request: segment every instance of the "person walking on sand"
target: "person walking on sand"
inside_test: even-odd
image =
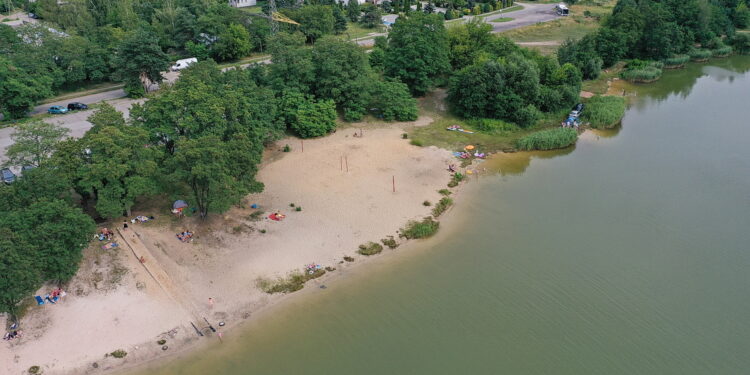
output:
[[[214,305],[214,301],[213,298],[209,297],[208,300],[208,304],[210,309],[212,309]]]

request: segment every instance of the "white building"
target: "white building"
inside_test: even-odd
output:
[[[229,0],[229,5],[235,7],[244,7],[255,6],[256,4],[256,0]]]

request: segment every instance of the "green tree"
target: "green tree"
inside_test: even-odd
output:
[[[224,61],[235,60],[249,55],[252,49],[252,46],[250,42],[250,36],[248,32],[243,26],[236,24],[231,24],[224,32],[220,34],[218,39],[212,46],[211,51],[214,57],[216,57],[218,61]]]
[[[361,8],[363,12],[359,22],[362,26],[366,28],[374,28],[382,23],[381,19],[382,15],[380,8],[373,4],[367,3]]]
[[[45,75],[31,75],[23,69],[14,65],[11,61],[0,55],[0,112],[4,114],[7,118],[19,118],[23,117],[31,110],[38,100],[53,95],[50,87],[52,83],[52,79]]]
[[[385,54],[384,71],[387,76],[396,78],[405,83],[414,95],[422,95],[433,86],[439,77],[450,71],[450,65],[448,39],[442,20],[438,15],[428,15],[416,13],[406,17],[398,17],[389,35],[389,44]]]
[[[279,33],[270,40],[270,49],[272,56],[269,72],[270,85],[278,92],[286,90],[296,90],[308,94],[315,79],[315,69],[312,59],[312,50],[303,47],[305,38],[301,33],[290,34],[284,33]]]
[[[366,54],[357,44],[334,37],[325,37],[318,42],[313,49],[313,59],[315,66],[315,72],[314,95],[320,99],[332,99],[344,112],[344,118],[348,121],[357,121],[364,115],[369,100],[370,84],[375,79]]]
[[[9,312],[12,316],[16,316],[18,304],[36,290],[41,283],[40,275],[35,268],[32,260],[27,251],[28,249],[27,244],[8,229],[4,228],[0,228],[0,312]]]
[[[262,144],[251,142],[243,134],[227,142],[223,142],[218,136],[208,135],[194,139],[185,139],[178,142],[178,151],[169,161],[170,179],[178,190],[191,195],[192,201],[196,203],[201,217],[205,219],[210,212],[221,212],[225,211],[247,194],[262,191],[262,184],[254,180],[263,149]]]
[[[375,108],[385,121],[415,121],[418,117],[418,112],[417,101],[411,96],[407,86],[401,82],[395,81],[377,81],[373,83],[372,94],[371,108]]]
[[[332,9],[334,20],[334,27],[333,29],[334,33],[338,35],[344,33],[347,29],[348,25],[347,24],[347,19],[341,7],[337,6],[333,6]]]
[[[286,124],[289,129],[302,138],[318,137],[327,134],[336,128],[336,114],[335,103],[331,100],[315,101],[313,97],[294,91],[290,91],[283,94],[281,101],[282,115]]]
[[[208,47],[204,44],[200,43],[196,43],[192,41],[188,41],[185,45],[185,49],[191,56],[195,57],[200,61],[206,60],[210,55]]]
[[[360,18],[361,14],[361,8],[359,3],[358,0],[350,0],[348,1],[347,10],[347,15],[350,21],[353,22],[358,22]]]
[[[43,199],[32,204],[24,209],[12,211],[4,215],[0,215],[0,227],[8,228],[29,245],[25,247],[25,254],[33,254],[34,268],[38,269],[43,280],[65,281],[71,278],[77,271],[82,249],[86,247],[95,229],[95,225],[92,219],[82,212],[80,208],[75,208],[63,200]]]
[[[35,120],[16,125],[16,131],[10,136],[14,143],[6,149],[6,155],[8,159],[5,164],[13,166],[30,166],[39,167],[55,150],[58,143],[69,133],[69,129],[61,127],[60,125],[52,124],[39,120]]]
[[[139,29],[128,37],[121,43],[113,60],[113,64],[115,68],[115,77],[119,80],[125,82],[125,89],[131,97],[138,97],[143,95],[147,90],[149,82],[160,83],[163,79],[162,72],[167,70],[170,64],[168,56],[160,49],[158,38],[151,33],[142,29]]]
[[[324,35],[332,34],[334,31],[335,19],[331,7],[323,5],[307,5],[295,10],[287,10],[289,17],[300,24],[299,29],[306,37],[309,42],[313,43]]]
[[[130,216],[130,210],[137,198],[157,193],[156,178],[158,171],[159,148],[147,147],[148,135],[146,130],[138,127],[126,125],[121,113],[107,103],[88,119],[95,126],[81,139],[80,146],[88,152],[81,154],[82,162],[78,172],[78,186],[96,198],[96,210],[103,217],[111,219],[125,214]]]

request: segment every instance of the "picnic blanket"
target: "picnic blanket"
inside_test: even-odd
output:
[[[102,249],[105,250],[106,250],[118,247],[119,245],[119,244],[115,242],[111,242],[102,246]]]
[[[273,213],[274,214],[269,215],[268,218],[275,221],[280,221],[284,219],[285,217],[285,215]]]

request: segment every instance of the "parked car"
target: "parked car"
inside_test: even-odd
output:
[[[0,174],[3,182],[6,184],[10,185],[12,183],[16,180],[16,176],[10,169],[6,168],[5,168],[0,171]]]
[[[48,113],[53,114],[64,114],[68,112],[68,109],[62,106],[52,106],[48,109]]]
[[[70,103],[66,106],[69,111],[80,110],[84,110],[88,109],[88,106],[86,104],[78,102],[72,102],[74,103]]]
[[[197,58],[192,57],[194,58],[187,58],[185,59],[177,60],[175,64],[170,67],[171,71],[178,71],[186,68],[195,63],[197,63]]]

